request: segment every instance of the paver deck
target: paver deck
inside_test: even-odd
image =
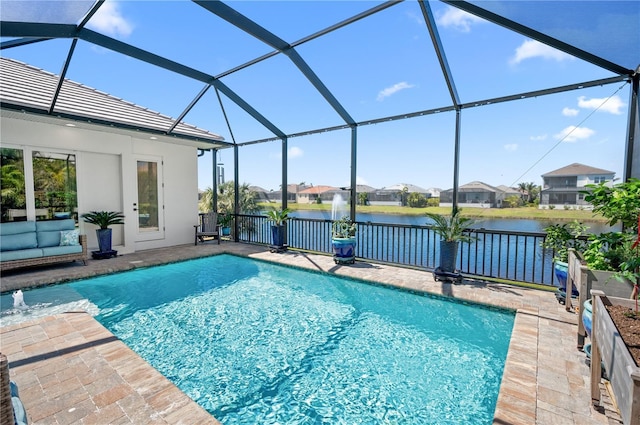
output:
[[[513,309],[517,312],[494,420],[494,424],[537,424],[541,425],[566,424],[587,425],[621,423],[615,411],[606,409],[604,413],[592,407],[589,389],[589,371],[584,354],[576,349],[577,314],[566,311],[550,292],[469,280],[459,284],[435,282],[428,271],[362,262],[351,265],[335,265],[331,257],[300,252],[272,253],[265,247],[227,242],[220,244],[189,245],[140,252],[106,260],[88,260],[88,265],[65,265],[4,274],[0,281],[2,292],[144,267],[226,252],[435,294]],[[18,384],[30,423],[37,424],[126,424],[214,424],[218,422],[86,313],[71,312],[0,329],[0,349],[9,359],[12,379]]]

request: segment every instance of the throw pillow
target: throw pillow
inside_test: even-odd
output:
[[[65,231],[60,231],[60,246],[70,246],[79,245],[79,235],[78,230],[67,230]]]

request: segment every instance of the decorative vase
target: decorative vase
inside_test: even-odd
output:
[[[336,264],[353,264],[355,261],[355,250],[357,242],[355,237],[350,237],[348,238],[332,238],[333,257]]]
[[[442,240],[440,243],[440,262],[439,267],[440,271],[448,273],[455,273],[455,268],[456,263],[458,248],[458,241],[446,241]]]
[[[100,252],[108,252],[112,251],[112,229],[108,228],[106,229],[96,229],[96,233]]]
[[[554,266],[554,273],[556,278],[558,282],[558,287],[560,291],[566,294],[566,290],[568,271],[568,263],[559,261],[555,261]],[[578,296],[578,290],[576,286],[572,283],[572,296]]]
[[[285,226],[283,225],[273,225],[271,226],[273,246],[279,248],[283,247],[285,244]]]

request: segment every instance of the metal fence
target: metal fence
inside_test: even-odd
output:
[[[464,274],[517,281],[551,285],[554,279],[553,266],[553,252],[540,247],[545,237],[545,233],[539,233],[475,229],[468,232],[475,238],[471,243],[460,243],[457,259],[457,268]],[[357,243],[356,254],[357,259],[428,269],[433,269],[438,266],[440,237],[427,226],[364,222],[357,222],[358,230],[356,234]],[[315,252],[332,254],[331,231],[332,221],[323,219],[290,218],[287,223],[287,246],[292,248]],[[265,216],[238,215],[238,241],[257,244],[272,245],[271,224]]]

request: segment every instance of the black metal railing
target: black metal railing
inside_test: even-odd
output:
[[[457,268],[463,273],[476,276],[551,285],[553,281],[553,252],[540,247],[545,237],[545,233],[503,231],[480,229],[473,229],[468,233],[475,238],[471,243],[460,243],[457,260]],[[356,257],[360,259],[420,268],[433,269],[438,266],[440,247],[440,237],[427,226],[364,222],[358,222]],[[321,253],[332,253],[331,240],[331,220],[322,219],[292,218],[287,221],[287,245],[292,248]],[[238,241],[243,242],[268,245],[272,243],[271,224],[265,216],[238,215]]]

